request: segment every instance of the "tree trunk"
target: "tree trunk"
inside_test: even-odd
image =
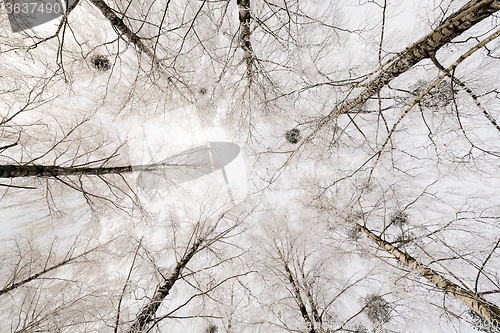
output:
[[[285,270],[288,280],[292,287],[293,291],[293,296],[301,314],[304,320],[308,333],[316,333],[313,322],[312,322],[310,317],[308,313],[300,292],[299,282],[295,279],[288,265],[284,252],[282,252],[276,244],[276,250],[278,254],[282,264]]]
[[[251,80],[253,75],[252,65],[253,55],[253,51],[250,39],[251,33],[250,21],[251,17],[250,8],[250,0],[237,0],[238,10],[239,8],[240,34],[240,45],[244,53],[243,58],[246,64],[246,75],[249,80]]]
[[[133,165],[114,167],[64,167],[54,166],[32,165],[0,165],[0,178],[32,177],[51,177],[77,175],[94,175],[119,174],[146,171],[154,171],[156,168],[170,166],[175,167],[180,165],[176,164],[159,163],[157,164]]]
[[[308,332],[309,333],[315,333],[315,331],[314,327],[301,296],[299,288],[289,268],[287,263],[286,263],[283,258],[283,264],[289,281],[292,286],[292,288],[294,292],[294,297],[303,318],[305,322]]]
[[[141,332],[145,329],[147,324],[154,320],[155,314],[162,302],[169,293],[174,284],[178,279],[181,272],[200,247],[203,242],[202,238],[192,245],[188,252],[185,253],[182,259],[162,285],[157,290],[153,297],[146,306],[144,306],[131,326],[127,331],[127,333],[136,333]]]
[[[382,68],[380,73],[366,85],[366,89],[356,97],[348,101],[337,109],[333,110],[322,123],[321,126],[330,118],[337,114],[343,114],[348,112],[356,106],[365,103],[369,98],[377,93],[388,83],[392,80],[408,70],[422,60],[434,54],[443,46],[473,26],[494,13],[500,9],[500,0],[472,0],[449,17],[437,28],[432,32],[404,50],[384,68]]]
[[[303,267],[304,263],[303,262],[302,267],[299,263],[298,266],[302,277],[303,283],[303,288],[305,292],[311,308],[312,318],[313,316],[314,321],[320,325],[320,329],[321,331],[322,320],[317,309],[311,290],[311,286],[307,282],[306,276]],[[305,263],[305,258],[304,261]]]
[[[402,252],[391,244],[383,240],[365,227],[353,221],[348,221],[364,233],[367,237],[373,241],[382,249],[393,255],[399,261],[419,274],[427,279],[431,283],[441,289],[447,294],[457,299],[483,318],[493,325],[497,325],[500,321],[500,308],[471,291],[463,288],[447,279],[435,271],[429,268],[406,253]]]
[[[110,23],[124,35],[128,38],[128,40],[134,44],[140,51],[148,55],[156,65],[158,62],[155,55],[153,51],[144,44],[139,36],[138,36],[124,23],[122,19],[115,14],[114,10],[110,7],[102,0],[90,0],[94,6],[96,6],[101,12],[110,22]]]

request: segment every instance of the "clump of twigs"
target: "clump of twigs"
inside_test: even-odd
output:
[[[94,55],[91,60],[92,64],[97,70],[102,71],[107,71],[111,69],[111,64],[110,60],[106,57],[102,55]]]
[[[398,210],[391,216],[390,223],[400,227],[408,224],[409,217],[407,213],[403,211]]]
[[[365,307],[363,311],[371,322],[376,323],[388,322],[390,319],[390,315],[391,309],[390,305],[382,296],[374,294],[370,294],[363,299],[364,307]]]
[[[218,331],[218,327],[216,325],[212,324],[210,324],[205,331],[205,333],[217,333]]]
[[[445,107],[449,105],[453,100],[455,94],[458,93],[458,90],[453,88],[450,82],[444,80],[439,83],[424,96],[422,98],[419,102],[420,105],[426,108],[437,109]],[[417,82],[409,87],[412,95],[417,97],[428,88],[430,84],[424,80],[418,80]]]
[[[359,226],[351,226],[347,231],[348,240],[357,241],[362,238],[362,234],[361,229]]]
[[[353,332],[356,333],[368,333],[368,332],[367,328],[363,325],[361,324],[356,325],[353,329]]]
[[[285,133],[285,137],[287,141],[293,144],[297,144],[302,138],[300,134],[300,130],[295,128],[295,129],[290,130]]]

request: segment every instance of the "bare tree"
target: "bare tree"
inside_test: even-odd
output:
[[[497,207],[498,127],[498,45],[497,0],[422,2],[415,5],[415,31],[393,18],[406,8],[390,1],[358,1],[354,5],[339,1],[217,1],[93,0],[72,2],[58,22],[16,34],[0,31],[0,95],[0,203],[7,219],[23,225],[14,243],[2,251],[1,297],[6,300],[1,327],[11,331],[99,331],[105,329],[129,332],[163,330],[253,332],[261,330],[324,332],[411,327],[405,316],[419,316],[427,304],[439,313],[428,316],[437,322],[444,311],[459,326],[471,317],[493,324],[498,321],[499,213]],[[149,174],[152,185],[183,167],[205,170],[207,165],[186,165],[169,160],[168,147],[178,142],[185,149],[193,138],[210,141],[206,136],[223,133],[245,149],[250,172],[250,200],[258,201],[259,210],[247,203],[222,213],[231,204],[216,190],[193,189],[143,190],[140,182]],[[162,130],[151,131],[161,149],[144,160],[134,155],[132,128],[154,123]],[[73,243],[71,226],[85,231],[90,243]],[[273,221],[284,208],[288,216]]]
[[[402,263],[412,269],[449,295],[457,299],[490,323],[494,325],[500,320],[500,308],[484,299],[481,295],[477,294],[470,289],[462,287],[445,278],[439,273],[429,268],[416,260],[407,253],[403,252],[393,245],[381,238],[365,227],[352,220],[346,218],[354,227],[362,232],[371,240],[375,242],[378,246],[391,254]]]

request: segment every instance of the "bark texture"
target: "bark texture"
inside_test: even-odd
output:
[[[49,177],[75,175],[94,175],[115,174],[128,173],[132,172],[133,166],[111,167],[99,167],[95,168],[91,167],[65,167],[53,166],[31,165],[0,165],[0,178],[32,177]]]
[[[367,237],[373,241],[382,249],[393,255],[396,259],[422,276],[437,287],[441,289],[448,295],[457,299],[483,318],[488,321],[491,325],[498,325],[500,322],[500,308],[470,290],[464,288],[450,281],[434,270],[429,268],[412,257],[382,239],[365,227],[353,221],[348,221],[364,233]]]
[[[133,165],[114,167],[65,167],[55,166],[33,165],[0,165],[0,178],[32,177],[51,177],[77,175],[94,175],[119,174],[146,171],[154,171],[156,168],[170,166],[181,166],[177,164],[158,163],[158,164],[137,165]]]
[[[253,56],[253,51],[250,39],[251,34],[250,19],[251,21],[250,4],[250,0],[237,0],[238,10],[239,8],[240,34],[240,44],[242,49],[244,53],[243,58],[246,64],[246,74],[247,78],[251,79],[253,74],[252,66]]]
[[[320,324],[320,328],[319,328],[321,331],[322,320],[321,316],[320,316],[315,302],[313,297],[311,285],[307,283],[306,275],[303,268],[304,263],[302,266],[299,263],[299,268],[302,278],[304,286],[303,288],[306,293],[307,298],[309,302],[311,309],[312,316],[315,322]]]

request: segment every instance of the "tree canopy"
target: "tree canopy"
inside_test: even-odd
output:
[[[308,332],[500,332],[500,181],[499,174],[500,106],[499,0],[400,1],[396,0],[231,0],[223,1],[205,0],[78,0],[63,2],[64,13],[52,21],[17,32],[10,20],[24,8],[8,1],[1,7],[0,40],[0,224],[0,332]]]

